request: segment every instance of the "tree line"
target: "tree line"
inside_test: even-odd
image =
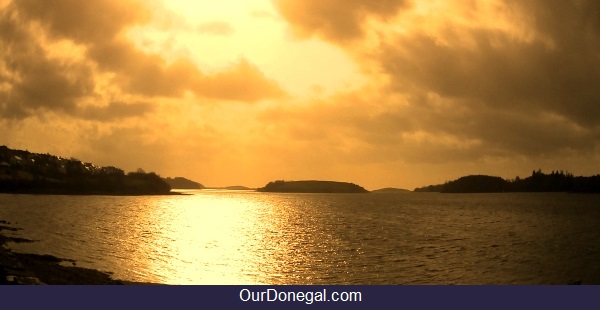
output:
[[[468,193],[499,192],[568,192],[591,193],[600,193],[600,175],[588,176],[575,176],[571,173],[562,171],[553,171],[547,175],[539,169],[533,171],[530,177],[523,178],[517,177],[511,180],[507,180],[497,176],[479,175],[474,175],[464,176],[456,180],[443,183],[445,184],[431,185],[424,187],[416,188],[414,192]]]
[[[135,172],[126,173],[121,169],[111,166],[101,167],[89,163],[85,163],[73,158],[64,158],[48,154],[41,154],[18,150],[12,150],[5,146],[0,146],[0,192],[11,193],[69,194],[99,194],[132,195],[169,194],[171,187],[154,172],[147,173],[140,169]]]

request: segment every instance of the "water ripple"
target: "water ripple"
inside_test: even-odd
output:
[[[77,260],[77,265],[113,272],[115,277],[128,280],[181,284],[510,284],[562,284],[578,279],[590,284],[600,284],[599,252],[600,229],[600,209],[598,195],[540,194],[446,195],[421,193],[349,195],[315,194],[276,194],[222,191],[199,191],[183,196],[128,197],[0,195],[0,218],[16,223],[25,230],[5,233],[41,241],[28,244],[10,244],[11,248],[24,252],[54,255]]]

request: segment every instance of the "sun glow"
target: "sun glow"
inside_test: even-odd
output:
[[[205,191],[207,193],[197,192],[192,195],[183,195],[174,199],[158,199],[153,202],[152,212],[145,215],[148,219],[148,223],[162,223],[154,227],[153,238],[151,248],[161,252],[161,256],[169,257],[167,260],[156,260],[149,263],[149,273],[166,275],[170,277],[158,279],[161,283],[184,284],[255,284],[266,283],[266,279],[259,277],[257,271],[262,269],[261,262],[255,256],[262,248],[262,231],[268,223],[260,218],[261,210],[269,210],[268,206],[253,198],[241,199],[223,192]]]
[[[297,97],[307,97],[317,93],[326,94],[358,87],[364,83],[365,79],[350,56],[334,45],[315,39],[296,39],[289,30],[288,25],[277,13],[270,1],[188,1],[181,0],[162,2],[161,16],[156,16],[154,23],[139,25],[128,30],[127,36],[133,40],[138,47],[148,53],[159,54],[169,62],[182,58],[189,58],[206,74],[217,73],[241,61],[247,61],[257,66],[266,77],[275,81],[287,92]],[[170,14],[164,13],[166,8]]]

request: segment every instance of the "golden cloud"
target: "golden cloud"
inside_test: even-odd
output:
[[[103,120],[132,116],[136,112],[142,115],[152,110],[150,106],[156,97],[182,97],[187,90],[199,97],[253,102],[265,99],[278,98],[284,93],[275,81],[268,78],[255,66],[244,60],[221,72],[205,75],[190,59],[182,58],[169,62],[160,55],[144,52],[127,37],[126,30],[133,26],[147,24],[158,12],[138,1],[75,1],[65,0],[31,1],[11,1],[0,13],[0,43],[3,47],[0,51],[0,109],[4,117],[23,118],[40,111],[51,111],[85,117],[97,117]],[[65,52],[59,53],[52,50],[53,46],[61,46]],[[114,118],[106,115],[114,113]]]
[[[371,82],[378,85],[370,101],[377,103],[378,114],[366,112],[364,117],[347,122],[354,137],[374,146],[371,150],[387,150],[398,158],[410,160],[441,158],[471,160],[488,157],[539,156],[573,150],[584,153],[595,152],[600,148],[600,107],[597,103],[600,90],[595,84],[600,78],[600,15],[590,12],[600,12],[598,1],[562,1],[558,3],[543,1],[473,1],[468,4],[443,1],[408,6],[406,2],[388,1],[375,8],[361,1],[351,4],[345,1],[324,1],[318,2],[285,0],[275,2],[280,12],[301,36],[316,34],[343,48],[363,67]],[[321,119],[312,123],[327,124],[335,118],[341,120],[353,109],[361,109],[365,101],[350,97],[341,102],[334,98],[326,107],[313,105],[315,111],[340,107],[338,111],[316,112]],[[382,20],[378,23],[369,23],[367,16]],[[377,40],[364,36],[366,32],[375,33]],[[415,140],[406,137],[417,137],[419,132],[427,139]],[[352,45],[344,44],[350,39],[354,41]],[[368,96],[371,90],[359,94]]]
[[[394,17],[400,9],[406,8],[410,6],[409,0],[381,0],[377,1],[363,0],[338,0],[316,1],[278,0],[273,0],[274,4],[279,11],[290,23],[296,33],[302,36],[318,35],[326,39],[338,42],[343,42],[359,38],[363,35],[365,21],[370,17],[374,17],[385,20],[387,18]]]

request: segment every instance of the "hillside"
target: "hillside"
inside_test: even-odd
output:
[[[68,159],[48,154],[42,154],[19,150],[14,150],[4,146],[0,146],[0,192],[5,193],[50,194],[101,195],[155,195],[170,194],[171,187],[153,172],[147,173],[140,169],[136,172],[131,172],[127,174],[122,170],[112,166],[100,167],[90,163],[85,163],[73,158]]]
[[[371,191],[373,193],[404,193],[411,192],[410,190],[397,188],[381,188],[383,189],[379,189]]]
[[[172,178],[168,177],[162,179],[168,184],[169,184],[172,189],[201,189],[205,187],[201,184],[197,182],[181,177],[178,177]]]
[[[245,186],[236,185],[234,186],[230,186],[224,187],[224,189],[229,190],[251,190],[253,189]]]
[[[512,180],[506,180],[496,176],[478,175],[465,176],[453,181],[450,181],[443,184],[433,185],[414,189],[415,192],[467,193],[502,192],[569,192],[592,193],[600,193],[600,175],[590,176],[578,176],[576,177],[569,173],[554,171],[550,174],[546,174],[539,170],[533,172],[531,176],[524,178],[517,177]]]
[[[329,181],[306,180],[302,181],[288,181],[278,180],[280,181],[269,182],[265,187],[257,189],[257,191],[264,192],[274,192],[297,193],[368,193],[368,191],[362,187],[353,183]]]

